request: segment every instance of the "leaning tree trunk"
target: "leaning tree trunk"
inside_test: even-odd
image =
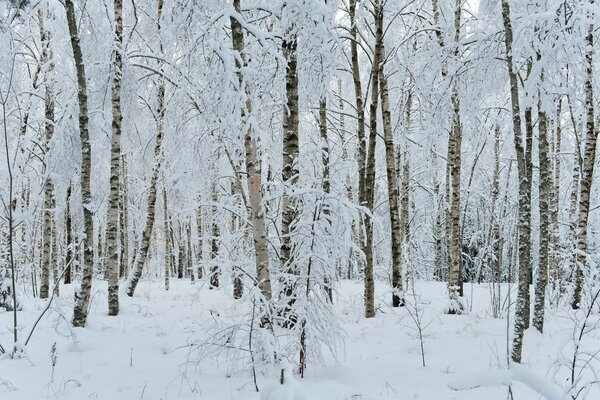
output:
[[[247,179],[249,207],[248,212],[251,222],[256,264],[257,285],[263,298],[261,302],[269,302],[272,296],[272,292],[270,274],[267,232],[265,220],[265,207],[263,203],[262,192],[261,165],[257,149],[257,143],[253,125],[249,123],[242,126],[248,126],[244,135],[245,161]],[[252,111],[253,105],[249,90],[242,71],[242,66],[246,66],[246,56],[244,46],[244,37],[241,24],[233,15],[230,19],[231,26],[233,47],[241,55],[236,60],[236,71],[239,83],[239,90],[245,94],[245,107],[240,111],[242,123],[246,123],[249,115]],[[269,305],[261,304],[260,320],[261,326],[272,327],[267,309]],[[240,0],[232,0],[235,11],[239,15],[241,8]]]
[[[383,41],[383,7],[380,0],[376,0],[374,7],[375,31],[375,46],[372,63],[371,80],[371,89],[370,118],[369,123],[370,129],[364,188],[365,190],[365,205],[372,214],[374,208],[375,188],[375,155],[377,135],[377,114],[379,95],[379,76],[381,49]],[[363,245],[363,251],[365,255],[366,262],[364,270],[364,292],[365,314],[366,318],[371,318],[375,316],[374,292],[374,266],[373,223],[371,215],[365,215],[365,233],[366,239]]]
[[[391,235],[392,277],[392,307],[404,306],[403,292],[402,257],[402,237],[403,233],[401,229],[400,223],[397,174],[396,167],[396,156],[394,152],[394,145],[389,100],[388,82],[382,65],[379,71],[379,77],[381,89],[380,95],[386,158],[386,167],[388,187],[388,201],[390,217]],[[384,43],[381,43],[379,56],[381,60],[385,59]]]
[[[596,154],[597,137],[598,133],[595,127],[594,94],[593,91],[593,55],[594,33],[594,26],[590,24],[587,36],[587,42],[589,50],[586,56],[587,63],[585,89],[586,98],[585,102],[587,111],[586,130],[586,141],[580,190],[579,211],[577,226],[577,234],[576,238],[577,246],[575,260],[575,285],[572,303],[572,309],[578,309],[581,305],[581,301],[584,276],[584,271],[588,266],[587,243],[588,221],[590,206],[590,197],[593,180],[594,169]]]
[[[144,264],[145,265],[152,236],[153,228],[155,221],[155,209],[157,194],[157,184],[161,167],[161,151],[164,134],[165,94],[165,81],[162,75],[159,78],[157,98],[157,103],[156,120],[157,126],[154,153],[154,163],[147,200],[147,213],[145,227],[142,235],[137,262],[128,279],[127,295],[132,297],[143,271]],[[158,35],[160,38],[161,26],[161,19],[163,4],[163,0],[158,0],[157,11],[157,29]],[[163,53],[163,47],[161,41],[160,46],[161,53]]]
[[[119,210],[121,159],[121,128],[122,124],[121,101],[122,58],[123,26],[123,7],[122,0],[114,0],[115,41],[114,46],[114,73],[112,85],[112,128],[109,201],[107,217],[107,245],[106,264],[108,279],[108,314],[112,316],[117,315],[119,311],[118,283],[119,273]]]
[[[517,163],[519,183],[518,216],[518,233],[517,240],[518,248],[519,280],[512,351],[511,355],[513,362],[521,362],[523,337],[526,324],[525,318],[526,314],[525,308],[529,308],[528,297],[529,286],[528,282],[529,276],[529,239],[528,235],[530,222],[530,208],[528,192],[527,172],[521,125],[521,115],[519,93],[519,84],[517,73],[514,69],[512,47],[513,37],[512,24],[508,0],[502,0],[502,15],[505,32],[505,45],[507,66],[510,83],[510,90],[514,140]]]
[[[157,129],[154,152],[154,163],[147,200],[147,212],[145,225],[140,244],[139,252],[135,266],[131,271],[128,280],[127,295],[132,297],[136,287],[142,274],[144,265],[145,265],[152,236],[153,227],[155,222],[157,191],[157,186],[161,162],[161,150],[164,133],[165,94],[165,85],[164,80],[160,78],[158,90],[157,125]]]
[[[65,0],[66,12],[71,45],[77,73],[77,79],[79,111],[79,127],[82,158],[80,186],[83,206],[84,246],[81,287],[75,294],[75,303],[72,323],[74,327],[85,327],[87,318],[89,301],[91,290],[94,265],[93,264],[93,241],[94,237],[93,218],[91,207],[91,190],[90,186],[91,170],[91,147],[89,137],[89,124],[88,107],[87,86],[84,61],[81,49],[74,4],[72,0]]]

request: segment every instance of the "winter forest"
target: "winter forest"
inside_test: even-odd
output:
[[[596,157],[600,91],[599,31],[600,5],[593,0],[0,0],[0,398],[12,400],[62,399],[351,400],[415,399],[434,400],[591,400],[600,398],[600,182]]]

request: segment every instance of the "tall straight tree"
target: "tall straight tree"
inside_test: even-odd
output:
[[[93,266],[94,253],[94,230],[91,203],[92,198],[90,185],[91,171],[91,146],[89,138],[89,127],[88,104],[87,86],[85,65],[81,48],[73,0],[65,0],[65,5],[71,46],[76,67],[79,110],[79,128],[82,158],[81,163],[81,174],[80,181],[84,222],[83,262],[81,284],[79,291],[75,293],[75,303],[72,323],[74,327],[85,327],[87,319],[89,300],[91,292],[94,264]]]
[[[123,7],[122,0],[114,0],[114,37],[113,64],[114,72],[112,84],[112,128],[109,202],[107,220],[107,245],[106,266],[108,274],[108,314],[112,316],[117,315],[119,311],[118,282],[119,276],[119,213],[121,158],[121,131],[122,123],[121,100],[122,59],[123,41]]]
[[[452,125],[448,147],[448,161],[450,165],[451,193],[451,206],[450,210],[451,226],[451,236],[448,245],[449,258],[448,277],[448,285],[450,305],[449,313],[462,314],[464,305],[460,299],[463,295],[462,262],[461,211],[461,159],[462,131],[460,111],[460,103],[457,79],[455,75],[452,89],[451,100],[453,114]],[[454,56],[457,60],[459,56],[459,44],[461,28],[462,0],[455,0],[454,15]]]
[[[376,165],[375,160],[377,133],[377,115],[379,96],[379,74],[382,53],[381,48],[383,41],[383,6],[380,0],[375,0],[373,12],[375,27],[375,44],[372,59],[371,82],[371,101],[369,111],[369,140],[365,173],[365,205],[371,214],[374,210]],[[366,260],[364,271],[364,292],[365,314],[366,318],[371,318],[375,316],[374,292],[374,253],[373,222],[372,215],[365,215],[365,233],[366,239],[363,246],[363,250]]]
[[[50,46],[51,34],[49,30],[45,27],[45,12],[40,4],[38,11],[38,20],[42,44],[41,61],[45,84],[44,109],[44,163],[43,162],[45,176],[44,181],[44,205],[42,229],[42,233],[43,237],[41,282],[39,294],[41,299],[45,299],[49,297],[49,280],[51,264],[51,260],[52,224],[54,216],[54,207],[52,207],[52,200],[54,197],[54,184],[49,175],[48,156],[50,142],[54,134],[54,108],[53,77],[54,63],[52,55],[52,50]]]
[[[399,209],[398,176],[396,169],[396,159],[392,129],[389,95],[388,81],[384,71],[383,62],[379,70],[380,96],[386,159],[386,167],[388,187],[388,202],[390,218],[391,234],[392,278],[392,307],[404,306],[402,278],[403,280],[402,267],[402,252],[403,232],[401,228]],[[385,60],[385,46],[383,40],[378,49],[380,53],[378,57],[381,60]],[[378,23],[383,24],[383,19],[382,17]],[[376,26],[376,30],[380,27]]]
[[[292,240],[293,224],[297,215],[296,205],[293,192],[297,184],[299,172],[297,162],[299,154],[299,116],[297,51],[298,41],[294,23],[290,22],[281,44],[283,55],[286,61],[285,86],[285,104],[283,108],[283,159],[282,174],[284,190],[282,201],[282,212],[280,258],[281,266],[284,273],[284,292],[287,304],[286,309],[290,308],[294,301],[294,294],[296,285],[294,276],[298,273],[293,256]],[[289,321],[293,324],[296,316],[289,315]],[[286,310],[287,315],[290,310]]]
[[[574,293],[572,301],[572,308],[576,309],[580,308],[583,288],[584,272],[588,265],[587,254],[588,219],[590,210],[590,197],[593,180],[594,168],[596,157],[596,148],[598,131],[595,126],[595,117],[593,79],[594,25],[590,23],[586,39],[588,47],[586,58],[585,104],[586,110],[586,140],[581,182],[580,187],[579,212],[577,221],[576,250],[575,260],[576,262],[575,284]],[[593,6],[596,1],[590,0],[589,5]]]
[[[511,357],[514,362],[521,362],[524,329],[528,323],[525,319],[527,315],[525,308],[529,308],[528,296],[529,290],[529,257],[528,232],[530,232],[530,205],[529,201],[525,150],[523,146],[523,141],[521,123],[521,111],[519,95],[519,82],[513,59],[513,32],[509,0],[502,0],[502,17],[505,34],[505,42],[506,60],[510,84],[511,105],[514,141],[517,163],[519,186],[518,209],[518,253],[519,281],[514,330],[513,346],[511,353]]]

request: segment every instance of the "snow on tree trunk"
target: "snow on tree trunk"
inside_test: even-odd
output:
[[[92,200],[90,184],[91,172],[91,149],[89,133],[88,99],[85,66],[81,49],[74,4],[72,0],[65,0],[65,5],[71,46],[73,53],[77,76],[77,88],[79,108],[79,129],[82,159],[81,160],[81,174],[80,181],[84,222],[83,220],[84,233],[82,274],[80,288],[75,294],[75,303],[72,323],[74,327],[85,327],[87,318],[89,301],[91,290],[94,265],[94,231],[92,211]]]
[[[167,194],[165,186],[163,185],[163,224],[163,232],[165,248],[164,253],[164,278],[165,290],[169,290],[169,279],[172,266],[171,265],[171,259],[172,245],[170,239],[170,230],[168,212],[168,205]]]
[[[515,149],[517,160],[519,187],[518,210],[518,234],[517,238],[518,252],[519,280],[515,319],[513,345],[511,352],[513,362],[521,362],[523,339],[524,332],[529,322],[525,320],[529,313],[524,309],[529,309],[529,251],[528,236],[530,221],[530,206],[529,202],[526,161],[521,126],[521,114],[519,94],[519,83],[516,71],[514,69],[512,48],[513,40],[512,24],[508,0],[502,0],[502,17],[505,34],[505,41],[506,59],[510,85],[511,106]]]
[[[112,316],[117,315],[119,311],[118,281],[119,275],[119,205],[121,161],[121,129],[122,123],[121,100],[122,59],[123,25],[123,7],[122,0],[114,0],[114,13],[115,39],[113,55],[114,59],[113,67],[112,96],[112,127],[111,150],[109,203],[107,217],[107,245],[106,264],[108,279],[108,314]]]
[[[538,102],[539,149],[538,153],[540,173],[539,188],[540,239],[539,254],[539,264],[535,286],[535,302],[533,320],[533,325],[541,334],[543,331],[544,323],[545,295],[548,278],[549,260],[549,245],[551,221],[549,206],[550,195],[552,190],[552,177],[551,164],[548,154],[549,147],[548,140],[548,127],[546,114],[542,109],[542,97],[540,92]]]
[[[119,279],[127,276],[129,272],[129,232],[128,201],[127,168],[125,156],[123,154],[121,164],[121,174],[119,205],[120,253],[119,262]]]
[[[392,307],[404,306],[403,292],[402,257],[402,239],[403,234],[400,223],[398,191],[398,187],[396,165],[396,156],[394,150],[394,143],[392,131],[388,84],[383,65],[381,65],[379,73],[379,78],[381,89],[380,95],[386,158],[386,167],[388,187],[388,200],[391,230],[392,279]],[[384,42],[380,47],[380,59],[385,59],[385,53]]]
[[[53,77],[54,63],[50,46],[51,34],[44,26],[44,12],[42,7],[38,8],[38,20],[40,27],[40,36],[42,43],[42,48],[41,61],[45,84],[44,109],[44,142],[43,146],[44,160],[43,166],[45,175],[44,180],[44,201],[43,222],[42,229],[43,233],[42,264],[40,292],[40,298],[45,299],[49,298],[49,280],[51,265],[52,239],[52,227],[54,211],[52,204],[52,200],[54,196],[54,184],[49,176],[48,155],[50,148],[50,142],[54,134],[54,108]]]
[[[580,190],[579,209],[577,224],[577,233],[576,240],[577,246],[575,254],[575,284],[573,297],[571,305],[573,309],[579,309],[582,295],[584,273],[588,266],[587,242],[588,226],[588,219],[590,208],[590,197],[593,180],[594,169],[596,156],[597,132],[595,125],[595,116],[593,82],[593,55],[594,33],[594,25],[590,24],[586,39],[589,49],[586,55],[587,64],[586,69],[585,96],[586,118],[586,141]]]
[[[283,135],[283,153],[282,178],[283,182],[282,213],[280,241],[280,261],[283,279],[283,290],[282,294],[285,298],[285,305],[283,311],[283,315],[286,325],[291,326],[296,323],[297,317],[292,312],[297,283],[296,282],[298,271],[293,253],[293,241],[294,231],[293,224],[297,216],[297,203],[294,196],[294,191],[297,186],[299,172],[297,162],[299,154],[299,117],[297,49],[298,42],[292,23],[281,44],[283,55],[286,61],[285,88],[285,103],[283,109],[282,127]]]
[[[449,313],[460,314],[464,311],[464,306],[462,301],[463,291],[462,266],[462,243],[461,220],[461,195],[460,191],[461,175],[461,160],[462,130],[460,112],[460,103],[457,78],[455,76],[452,91],[451,98],[451,102],[453,113],[452,126],[450,134],[452,138],[449,142],[448,151],[448,161],[450,165],[451,191],[451,203],[450,212],[451,228],[449,246],[448,251],[450,256],[448,269]],[[454,11],[454,55],[458,60],[462,7],[462,0],[456,0]]]
[[[71,196],[72,188],[70,184],[69,184],[66,195],[65,204],[65,223],[66,251],[64,280],[64,284],[70,284],[73,267],[72,265],[75,260],[74,251],[74,245],[72,235],[72,229],[71,202]]]
[[[373,11],[375,26],[375,40],[374,53],[372,57],[371,84],[371,101],[369,111],[369,127],[370,131],[366,166],[365,171],[365,205],[371,213],[374,211],[376,165],[375,160],[377,133],[377,115],[379,95],[379,75],[381,50],[380,49],[383,42],[383,7],[380,0],[376,0]],[[364,219],[366,239],[364,243],[363,251],[365,255],[366,263],[364,270],[364,292],[365,314],[366,318],[371,318],[375,316],[374,292],[374,268],[373,221],[371,215],[365,215]]]
[[[236,57],[236,71],[239,83],[239,89],[245,96],[245,108],[241,110],[241,118],[246,130],[244,134],[245,163],[247,178],[249,207],[248,211],[252,226],[252,231],[256,264],[256,271],[257,285],[265,302],[270,302],[272,295],[269,262],[267,230],[265,220],[265,206],[263,202],[262,191],[261,164],[257,149],[257,143],[253,125],[246,120],[253,109],[253,105],[248,86],[246,82],[241,67],[246,65],[246,56],[244,46],[244,37],[241,24],[233,15],[230,19],[233,47],[240,55],[242,62]],[[260,321],[262,326],[270,326],[270,320],[264,304],[262,306]],[[233,0],[234,9],[239,15],[241,8],[240,0]]]

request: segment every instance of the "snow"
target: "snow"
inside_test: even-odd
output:
[[[570,374],[562,366],[561,356],[568,360],[572,331],[571,320],[557,311],[547,309],[546,334],[540,335],[528,330],[525,337],[524,366],[513,365],[506,369],[506,319],[493,319],[489,310],[489,287],[475,285],[472,298],[467,299],[470,312],[465,315],[446,315],[443,310],[447,305],[445,284],[418,282],[415,289],[420,301],[411,300],[411,304],[421,304],[426,367],[422,367],[420,344],[413,320],[405,309],[394,309],[389,306],[391,292],[382,281],[377,284],[377,317],[368,320],[363,318],[362,283],[345,281],[340,284],[336,304],[346,335],[345,349],[337,364],[332,357],[324,366],[309,364],[304,380],[289,374],[289,384],[278,386],[279,366],[258,374],[258,386],[264,390],[256,394],[251,374],[225,359],[207,359],[202,365],[195,362],[193,347],[197,332],[207,327],[201,315],[216,311],[225,312],[236,306],[229,287],[210,291],[202,282],[192,285],[187,281],[172,279],[170,291],[164,291],[162,282],[141,282],[134,298],[121,296],[121,313],[116,317],[106,316],[106,283],[95,282],[87,328],[70,328],[72,308],[72,287],[61,287],[61,296],[42,319],[21,360],[0,359],[0,400],[73,399],[111,399],[301,400],[371,400],[398,399],[453,400],[505,399],[509,382],[516,400],[564,400]],[[46,302],[20,293],[24,311],[19,312],[21,338],[25,337]],[[0,311],[0,345],[11,348],[11,313]],[[591,387],[587,399],[600,398],[598,387]],[[53,374],[51,349],[55,344],[56,363]],[[590,340],[598,341],[598,332],[591,332]],[[298,355],[289,355],[289,360],[296,363]]]

